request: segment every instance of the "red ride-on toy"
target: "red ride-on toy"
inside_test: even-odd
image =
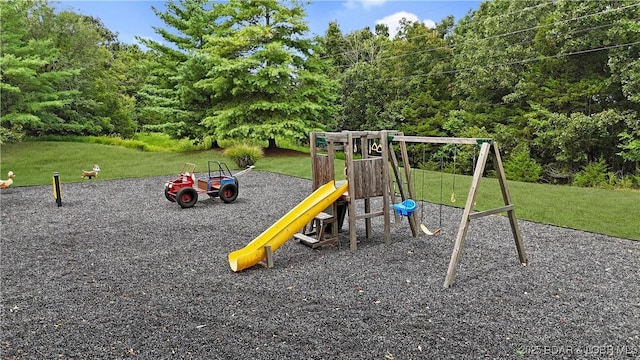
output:
[[[205,193],[212,198],[219,197],[225,203],[230,203],[236,200],[238,193],[238,181],[236,176],[252,169],[252,167],[242,171],[233,176],[227,165],[216,161],[208,161],[208,179],[195,179],[196,164],[188,163],[183,164],[178,178],[168,181],[165,185],[165,196],[169,201],[176,202],[183,208],[189,208],[194,206],[198,200],[198,194]],[[215,168],[217,164],[217,170],[212,170],[212,163]]]

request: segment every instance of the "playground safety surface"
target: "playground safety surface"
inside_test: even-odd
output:
[[[300,359],[589,358],[640,358],[640,242],[523,221],[519,222],[530,265],[521,267],[506,217],[492,216],[472,221],[453,288],[442,288],[462,210],[445,206],[441,236],[412,238],[406,219],[392,226],[392,244],[384,245],[382,218],[373,219],[373,237],[365,239],[364,221],[358,221],[359,250],[349,251],[346,223],[338,246],[327,246],[314,250],[290,240],[275,253],[275,268],[257,266],[236,274],[229,269],[227,254],[246,245],[312,192],[309,180],[255,171],[240,177],[239,198],[229,205],[203,195],[192,209],[183,209],[165,199],[163,192],[164,177],[108,181],[90,180],[62,186],[62,207],[57,207],[50,186],[16,187],[0,192],[1,222],[1,359],[22,359]],[[438,218],[438,205],[428,204],[434,227]]]

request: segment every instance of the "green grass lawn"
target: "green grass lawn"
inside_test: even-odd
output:
[[[51,179],[54,172],[58,172],[62,183],[76,182],[81,181],[81,170],[91,170],[94,164],[98,164],[102,168],[96,180],[105,180],[122,178],[143,177],[177,174],[184,162],[195,162],[199,167],[198,171],[206,171],[207,160],[224,160],[224,156],[220,151],[170,152],[144,152],[132,149],[114,146],[90,143],[64,142],[24,142],[24,143],[4,145],[0,154],[2,178],[6,177],[6,172],[11,169],[16,175],[14,182],[15,186],[41,185],[51,183]]]
[[[619,237],[640,240],[640,192],[629,190],[612,190],[508,181],[508,186],[512,201],[516,206],[516,217],[522,219]],[[444,205],[464,207],[471,183],[472,176],[455,176],[455,189],[453,174],[442,174],[442,197]],[[429,202],[440,203],[441,173],[425,171],[424,181],[421,170],[414,170],[413,179],[414,187],[418,198],[422,198],[421,191]],[[504,206],[498,180],[493,178],[482,178],[478,188],[475,209],[481,211]],[[456,203],[450,201],[452,192],[456,193]]]
[[[123,147],[91,143],[44,141],[29,141],[24,143],[2,145],[0,149],[0,178],[5,179],[9,169],[15,173],[14,187],[51,184],[53,173],[58,171],[62,184],[81,181],[81,169],[90,170],[95,163],[102,168],[96,181],[122,178],[176,175],[185,161],[197,164],[199,171],[206,171],[207,160],[225,161],[232,169],[236,166],[219,150],[176,152],[145,152]],[[628,190],[610,190],[514,182],[509,182],[509,188],[518,218],[635,240],[640,240],[640,192]],[[442,198],[445,205],[464,207],[471,181],[471,176],[445,174],[429,171],[413,170],[413,183],[419,201],[422,197],[431,202],[440,202],[442,187]],[[283,157],[265,157],[257,162],[255,169],[311,179],[310,157],[306,156],[287,156]],[[503,205],[497,179],[483,178],[479,187],[476,210],[485,210]],[[343,166],[340,161],[336,161],[336,175],[339,180],[343,178]],[[450,203],[451,192],[456,194],[456,203]]]

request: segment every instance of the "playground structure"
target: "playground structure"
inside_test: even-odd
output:
[[[306,199],[245,247],[229,254],[229,262],[233,271],[239,271],[265,261],[268,267],[273,266],[273,252],[291,238],[298,238],[301,243],[314,247],[337,242],[339,230],[347,216],[350,250],[357,251],[356,221],[365,221],[365,237],[370,239],[372,232],[372,218],[383,216],[384,244],[391,244],[391,221],[392,209],[396,218],[407,217],[413,238],[419,235],[415,209],[416,194],[411,177],[411,168],[406,143],[471,145],[481,147],[475,164],[473,177],[458,230],[447,274],[444,283],[445,289],[453,284],[462,251],[471,220],[494,214],[507,213],[520,262],[525,267],[527,260],[515,213],[515,207],[511,200],[497,143],[490,139],[472,138],[450,138],[406,136],[399,131],[374,131],[317,132],[309,134],[313,181],[313,193]],[[491,154],[505,205],[498,208],[477,212],[473,210],[479,185]],[[343,152],[345,181],[336,181],[336,152]],[[381,198],[381,208],[372,209],[374,198]],[[441,229],[431,232],[422,224],[422,231],[429,235],[436,235]],[[363,201],[364,212],[358,213],[358,201]],[[396,154],[395,145],[400,153],[400,162]]]
[[[313,188],[317,188],[323,184],[335,180],[335,173],[336,151],[344,151],[344,170],[348,188],[347,193],[327,211],[331,214],[336,214],[338,226],[331,226],[332,234],[337,238],[337,231],[342,225],[345,213],[345,207],[348,214],[349,244],[352,251],[357,250],[356,221],[365,220],[365,238],[370,238],[372,233],[371,218],[384,216],[384,242],[389,245],[391,238],[391,217],[392,197],[393,193],[388,160],[392,154],[387,142],[389,137],[400,133],[380,132],[364,132],[346,131],[337,133],[310,133],[310,143],[312,164]],[[371,208],[373,198],[382,198],[382,208],[376,209]],[[362,201],[364,205],[364,212],[359,214],[356,206],[358,201]]]
[[[230,203],[236,200],[238,193],[238,176],[244,174],[255,167],[251,166],[233,175],[227,164],[216,161],[208,161],[208,174],[206,178],[202,179],[196,179],[195,173],[196,165],[192,163],[184,163],[177,178],[172,179],[166,182],[164,188],[165,197],[172,202],[176,202],[183,208],[191,208],[197,203],[199,194],[205,194],[212,198],[218,197],[225,203]]]
[[[455,138],[433,137],[422,137],[397,135],[392,137],[392,142],[398,142],[402,156],[409,195],[413,197],[415,193],[410,178],[410,165],[406,147],[408,143],[437,144],[448,144],[480,146],[480,151],[474,166],[474,173],[456,237],[452,254],[444,284],[445,289],[453,284],[468,230],[471,221],[482,217],[506,212],[509,220],[517,251],[519,260],[522,266],[526,266],[528,262],[515,213],[515,206],[511,199],[498,145],[494,140],[482,138]],[[490,155],[492,155],[494,165],[503,200],[505,206],[478,212],[473,210],[479,186],[484,173]],[[410,223],[415,236],[415,215]]]

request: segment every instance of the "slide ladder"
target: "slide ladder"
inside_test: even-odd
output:
[[[327,244],[334,243],[337,241],[337,227],[335,232],[328,225],[335,224],[337,219],[333,215],[323,212],[316,215],[313,221],[309,223],[309,231],[305,228],[303,233],[298,233],[293,236],[301,242],[301,243],[314,249]],[[325,237],[329,228],[335,233],[330,237]]]

